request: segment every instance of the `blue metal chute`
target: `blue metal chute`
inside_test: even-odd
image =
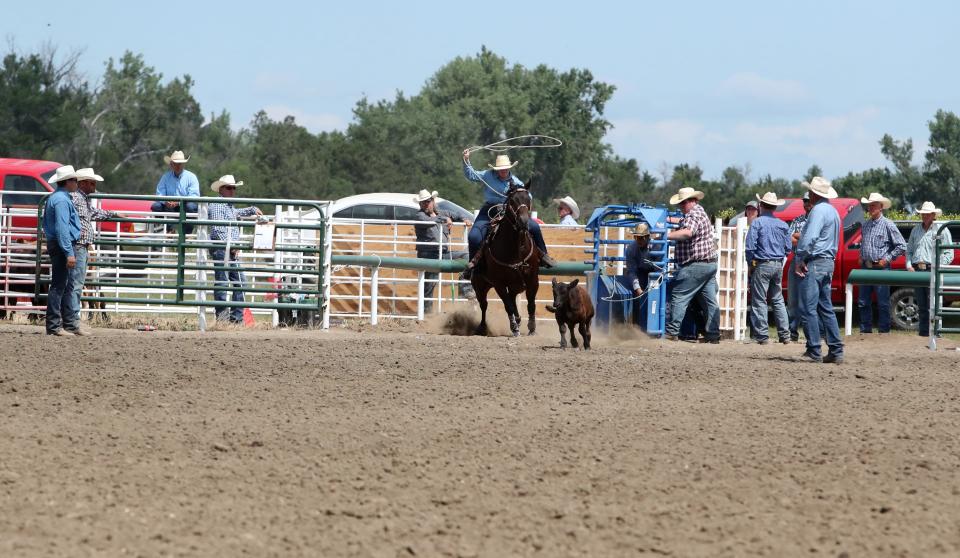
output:
[[[588,287],[596,310],[595,325],[608,330],[611,323],[633,323],[651,335],[663,335],[665,326],[667,293],[670,276],[667,272],[669,268],[669,243],[666,239],[666,232],[675,226],[668,222],[669,217],[679,217],[680,213],[661,206],[654,207],[643,204],[609,205],[596,208],[587,223],[586,230],[593,233],[593,248],[585,251],[593,256],[593,271],[589,276]],[[619,250],[633,241],[616,238],[602,238],[601,230],[605,227],[633,228],[639,223],[646,223],[651,231],[650,260],[663,271],[649,274],[649,288],[639,299],[635,299],[631,285],[626,284],[625,276],[607,274],[606,265],[611,262],[626,261],[621,255],[604,255],[605,247],[611,246]]]

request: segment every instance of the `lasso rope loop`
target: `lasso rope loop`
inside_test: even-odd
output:
[[[557,138],[550,136],[538,134],[525,135],[509,138],[483,146],[471,146],[467,148],[468,155],[480,150],[486,150],[497,153],[502,153],[514,149],[554,148],[561,147],[564,143]],[[544,138],[554,143],[543,145],[516,144],[508,143],[517,140],[524,140],[530,138]],[[499,196],[505,198],[506,196],[488,183],[483,177],[481,173],[477,173],[483,181],[485,186]]]
[[[615,294],[609,297],[599,299],[606,302],[616,301],[617,302],[627,302],[641,299],[647,296],[650,291],[659,287],[663,282],[666,274],[663,268],[650,260],[644,260],[652,265],[662,273],[656,278],[653,284],[649,285],[647,289],[640,294],[629,298],[616,298]]]

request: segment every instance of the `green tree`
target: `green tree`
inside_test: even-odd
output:
[[[924,191],[924,200],[933,201],[947,212],[960,212],[960,119],[954,113],[942,110],[938,110],[934,118],[928,125],[930,131],[929,148],[924,156],[926,161],[924,173],[930,183]]]
[[[47,49],[47,52],[20,56],[12,52],[4,56],[0,76],[0,156],[37,159],[58,159],[64,156],[63,146],[76,136],[81,126],[81,117],[91,99],[86,84],[77,79],[75,69],[79,54],[70,55],[61,61],[57,61],[55,49]]]

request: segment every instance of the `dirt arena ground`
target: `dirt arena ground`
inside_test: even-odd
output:
[[[699,345],[644,339],[596,339],[591,353],[560,352],[555,324],[542,324],[537,338],[479,338],[437,334],[434,326],[387,327],[300,331],[145,332],[99,329],[86,338],[50,338],[38,327],[0,324],[0,556],[640,556],[960,556],[960,408],[956,342],[932,354],[916,336],[896,335],[849,338],[844,366],[794,363],[801,346]]]

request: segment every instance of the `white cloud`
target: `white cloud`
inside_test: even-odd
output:
[[[745,72],[734,74],[722,82],[719,88],[719,93],[734,96],[745,97],[758,100],[782,103],[792,103],[805,100],[811,97],[808,90],[801,82],[790,80],[779,80],[767,78],[754,73]]]
[[[284,105],[269,105],[263,109],[270,118],[274,120],[282,120],[287,116],[293,116],[297,123],[313,133],[336,130],[341,130],[346,129],[347,121],[338,115],[327,113],[309,113],[300,109],[295,108]]]
[[[644,161],[656,161],[667,160],[674,161],[695,159],[705,144],[717,141],[719,137],[714,133],[708,132],[703,124],[689,119],[668,119],[650,122],[638,119],[623,119],[613,121],[614,126],[607,136],[608,141],[617,146],[629,146],[630,153],[620,153],[627,157],[635,157]]]

